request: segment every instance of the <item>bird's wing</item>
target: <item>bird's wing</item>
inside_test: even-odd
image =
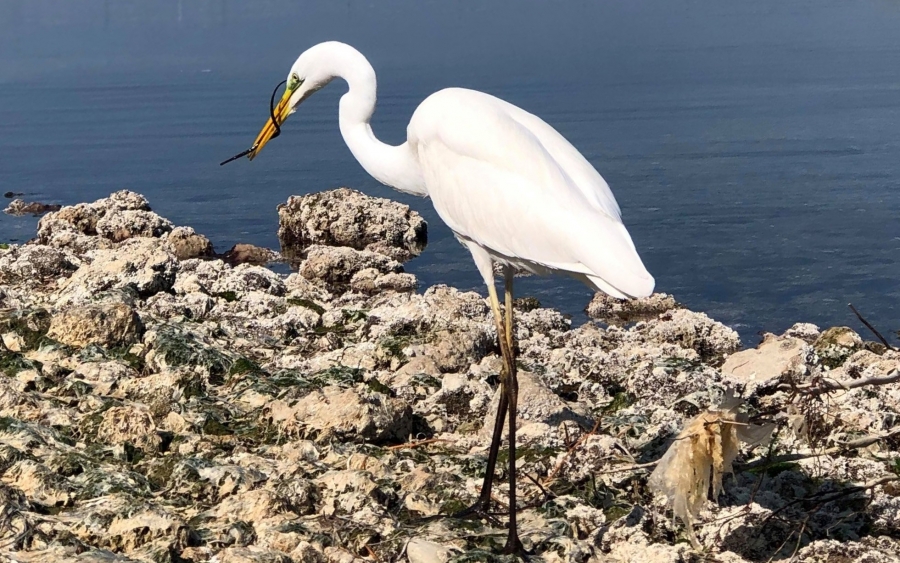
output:
[[[539,117],[501,99],[492,97],[508,115],[530,131],[554,160],[566,173],[593,207],[615,219],[621,220],[620,208],[607,182],[577,149],[557,131]]]
[[[610,293],[634,296],[650,294],[654,281],[641,262],[627,231],[619,218],[618,207],[606,183],[567,141],[543,122],[538,135],[524,122],[538,120],[534,116],[488,95],[468,90],[450,89],[433,94],[416,110],[408,130],[409,142],[416,152],[430,196],[439,215],[455,232],[500,255],[536,263],[552,269],[584,275],[598,287]],[[584,168],[588,166],[601,184],[592,183],[589,189],[574,180],[573,175],[584,182],[591,178]]]

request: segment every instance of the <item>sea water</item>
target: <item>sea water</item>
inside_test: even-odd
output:
[[[401,143],[414,107],[431,92],[451,85],[488,91],[543,117],[579,148],[609,182],[621,206],[625,222],[660,291],[737,329],[748,344],[762,331],[781,331],[798,321],[862,328],[846,306],[851,301],[884,333],[900,328],[900,45],[900,3],[885,1],[724,2],[716,0],[524,1],[246,2],[232,0],[108,1],[0,0],[0,191],[24,192],[27,200],[67,204],[95,200],[123,187],[146,195],[157,213],[207,235],[221,252],[240,241],[277,248],[277,206],[291,195],[344,186],[408,203],[429,221],[429,246],[422,255],[406,265],[425,287],[438,283],[485,292],[471,259],[436,215],[429,201],[396,193],[367,177],[343,143],[337,128],[337,105],[344,84],[334,84],[307,101],[254,162],[217,163],[249,145],[267,117],[270,92],[304,48],[324,39],[343,39],[366,53],[378,73],[380,97],[372,128],[385,142]],[[519,279],[518,291],[581,320],[591,291],[571,279],[552,277]],[[0,243],[34,237],[36,218],[0,216]]]

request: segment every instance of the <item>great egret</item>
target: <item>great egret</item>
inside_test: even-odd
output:
[[[380,182],[405,193],[430,197],[438,214],[470,252],[486,284],[502,357],[501,392],[483,487],[478,502],[457,516],[487,511],[505,417],[509,416],[509,531],[504,553],[525,553],[516,528],[515,426],[518,394],[513,332],[513,273],[516,268],[539,274],[559,272],[573,276],[595,289],[619,298],[648,296],[655,282],[644,266],[623,223],[618,205],[605,180],[569,142],[541,119],[509,103],[482,92],[457,88],[444,89],[431,95],[417,107],[408,126],[407,142],[395,147],[378,141],[369,123],[376,106],[376,74],[362,53],[341,42],[326,42],[311,47],[297,58],[286,80],[286,90],[276,107],[273,96],[269,118],[252,147],[240,155],[253,159],[271,138],[280,134],[280,126],[306,98],[336,78],[345,79],[349,88],[340,100],[339,127],[346,144],[364,169]],[[505,281],[505,322],[496,290],[493,264],[499,264]]]

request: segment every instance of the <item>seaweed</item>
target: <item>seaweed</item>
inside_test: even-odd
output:
[[[50,328],[50,314],[46,309],[36,308],[38,309],[17,310],[0,317],[0,332],[13,332],[22,338],[24,345],[24,350],[34,350],[40,347]]]
[[[230,358],[215,348],[208,346],[198,341],[194,335],[171,326],[164,326],[158,332],[152,347],[163,360],[165,364],[173,367],[182,366],[199,367],[205,369],[213,382],[228,372],[234,363]]]
[[[311,310],[321,315],[325,313],[326,309],[322,306],[309,299],[294,297],[290,297],[286,300],[289,306],[298,306],[306,308]]]

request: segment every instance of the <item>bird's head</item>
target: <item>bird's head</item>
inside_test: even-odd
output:
[[[292,66],[285,81],[276,86],[270,101],[270,117],[258,135],[251,148],[223,162],[225,164],[246,155],[251,161],[269,141],[279,135],[281,126],[305,99],[328,84],[335,76],[331,62],[335,58],[330,51],[334,50],[333,42],[318,44],[301,54]],[[278,90],[283,83],[285,87],[284,93],[277,103],[275,99]]]

